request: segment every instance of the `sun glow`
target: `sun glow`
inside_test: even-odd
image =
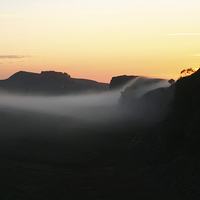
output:
[[[200,64],[200,45],[199,41],[200,34],[198,26],[200,17],[200,1],[195,0],[173,1],[172,0],[166,1],[151,0],[137,1],[107,0],[87,1],[75,0],[72,2],[62,0],[54,1],[41,0],[39,1],[21,1],[17,3],[5,0],[2,0],[0,19],[1,32],[0,33],[0,79],[7,78],[18,70],[37,72],[44,70],[52,70],[66,72],[75,77],[88,78],[103,82],[109,82],[112,76],[125,74],[130,75],[137,75],[154,76],[164,78],[177,78],[180,70],[184,68],[197,68]]]

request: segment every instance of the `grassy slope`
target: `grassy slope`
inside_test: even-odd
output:
[[[157,177],[158,173],[155,173],[156,165],[160,171],[160,157],[157,153],[157,147],[152,148],[153,142],[152,138],[147,139],[149,134],[154,134],[151,127],[140,124],[127,121],[125,122],[120,121],[109,124],[97,123],[93,123],[81,120],[48,115],[1,108],[0,113],[1,141],[0,139],[0,199],[27,199],[53,199],[93,199],[97,200],[104,199],[164,199],[187,199],[174,189],[167,188]],[[159,164],[152,164],[153,160],[159,162]]]

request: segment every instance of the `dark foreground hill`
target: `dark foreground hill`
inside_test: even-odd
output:
[[[165,121],[165,122],[170,124],[175,127],[177,128],[173,130],[168,132],[167,135],[169,141],[179,142],[183,141],[184,142],[190,142],[195,141],[192,148],[197,148],[197,150],[200,150],[199,146],[200,144],[200,90],[200,68],[197,72],[187,77],[180,78],[176,83],[174,106],[170,114],[166,120]],[[172,122],[173,120],[175,124],[171,124]]]
[[[166,200],[178,200],[190,199],[173,189],[167,187],[154,177],[151,166],[147,161],[148,152],[146,152],[145,139],[148,134],[153,134],[151,125],[140,123],[135,123],[132,121],[113,121],[112,123],[90,122],[73,118],[48,115],[39,113],[29,112],[5,108],[0,108],[0,124],[1,128],[0,143],[0,199],[21,200],[21,199],[32,200],[38,199],[44,200],[46,199],[53,200],[57,199],[62,200],[68,199],[73,200],[92,199],[99,200],[117,200],[132,199],[141,200],[145,199]]]
[[[190,198],[199,199],[200,197],[200,69],[197,72],[189,76],[181,78],[175,83],[175,95],[171,111],[159,126],[155,130],[155,135],[152,135],[148,142],[149,146],[148,151],[150,152],[149,161],[154,169],[156,176],[171,188],[175,188],[186,195],[190,194]]]
[[[66,73],[51,71],[42,71],[40,74],[36,73],[32,73],[23,71],[19,71],[7,79],[5,80],[0,80],[0,90],[13,93],[31,95],[59,95],[83,93],[98,92],[104,91],[108,90],[109,84],[96,82],[96,81],[84,79],[80,79],[72,78]]]

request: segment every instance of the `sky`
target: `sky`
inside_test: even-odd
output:
[[[101,82],[109,82],[113,76],[124,75],[141,75],[150,77],[169,78],[177,79],[183,69],[200,67],[200,0],[135,0],[72,0],[0,0],[0,79],[5,79],[20,70],[39,73],[42,71],[51,70],[68,73],[74,78],[85,78],[95,80]]]

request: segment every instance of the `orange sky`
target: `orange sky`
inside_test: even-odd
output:
[[[143,75],[152,77],[171,78],[177,79],[181,70],[185,68],[200,67],[200,0],[170,0],[166,1],[152,0],[145,0],[141,1],[133,0],[79,0],[69,1],[59,0],[55,1],[39,0],[32,1],[26,0],[2,0],[0,4],[0,79],[7,78],[14,73],[20,70],[40,73],[40,71],[51,70],[66,72],[76,78],[87,78],[103,82],[109,82],[112,76],[127,74],[128,75]]]

